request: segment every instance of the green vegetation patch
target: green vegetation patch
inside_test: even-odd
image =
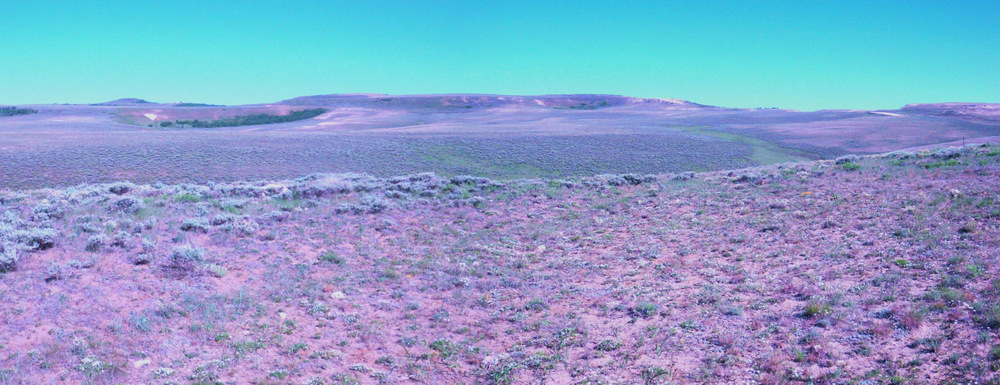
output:
[[[292,112],[286,115],[256,114],[211,120],[204,121],[200,120],[175,120],[174,124],[198,128],[214,128],[274,124],[291,122],[313,118],[326,112],[327,109],[317,108]]]
[[[803,151],[784,147],[774,143],[747,136],[712,130],[706,127],[676,127],[682,131],[695,134],[749,145],[753,152],[749,160],[759,165],[766,165],[789,162],[796,162],[814,160],[819,159],[816,155]]]
[[[933,169],[937,168],[946,167],[956,166],[962,164],[962,163],[957,160],[953,159],[946,160],[924,164],[923,167],[927,169]]]
[[[37,110],[27,108],[7,107],[0,107],[0,117],[14,116],[34,114],[38,112]]]
[[[843,165],[842,163],[842,168],[846,171],[856,171],[861,169],[861,166],[855,163],[844,163]]]

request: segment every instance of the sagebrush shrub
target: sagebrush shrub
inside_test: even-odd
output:
[[[218,226],[231,223],[236,220],[236,216],[229,214],[219,214],[210,221],[211,225]]]
[[[76,269],[85,269],[93,267],[98,262],[94,259],[83,261],[73,259],[63,263],[51,263],[47,269],[44,278],[46,282],[57,280],[65,279],[76,275]]]
[[[367,213],[378,213],[383,211],[390,207],[390,203],[384,199],[376,196],[369,195],[362,198],[361,203]]]
[[[835,164],[839,165],[849,163],[855,163],[859,161],[860,157],[856,155],[850,154],[852,155],[847,155],[839,157],[835,159]]]
[[[145,208],[143,202],[133,197],[123,197],[118,199],[113,202],[109,209],[110,211],[129,214],[134,213]]]
[[[345,213],[362,214],[366,213],[371,214],[379,213],[389,208],[390,204],[388,200],[372,195],[368,195],[361,198],[360,204],[341,204],[335,208],[335,212],[340,213]]]
[[[694,178],[696,174],[693,172],[683,172],[673,176],[671,179],[677,181],[686,181],[690,180]]]
[[[763,178],[760,174],[751,171],[747,171],[736,176],[730,179],[734,183],[754,183],[759,181]]]
[[[12,271],[16,269],[16,265],[19,257],[15,248],[11,245],[5,245],[0,242],[0,273],[6,273],[4,272]]]
[[[64,209],[58,205],[53,204],[46,202],[36,206],[32,208],[33,216],[36,220],[45,221],[45,220],[62,218],[65,213]]]
[[[280,211],[274,211],[263,215],[256,220],[259,222],[264,223],[268,223],[283,222],[289,219],[291,216],[288,212]]]
[[[12,240],[26,247],[30,250],[44,250],[53,247],[55,242],[54,239],[56,234],[53,229],[31,229],[27,230],[20,230],[13,232]]]
[[[946,147],[937,149],[930,153],[931,157],[939,159],[951,159],[959,157],[962,155],[962,151],[960,148],[950,147]]]
[[[385,181],[366,174],[314,174],[309,176],[297,179],[290,189],[294,196],[303,197],[320,197],[328,195],[343,194],[354,192],[368,192],[385,188]]]
[[[184,231],[201,232],[207,232],[209,227],[209,221],[204,218],[190,218],[184,220],[181,225],[180,229]]]
[[[657,176],[650,174],[643,175],[633,174],[624,174],[620,176],[630,184],[635,185],[639,185],[641,184],[655,182],[658,178]]]
[[[466,175],[460,175],[451,178],[450,183],[457,185],[473,185],[483,187],[490,186],[493,182],[491,179],[483,177],[477,177]]]
[[[156,244],[156,242],[152,240],[148,239],[142,239],[141,244],[143,252],[151,252],[155,250]]]
[[[141,253],[137,254],[133,254],[128,257],[128,261],[134,265],[144,265],[148,264],[152,261],[153,257],[147,253]]]
[[[228,273],[228,269],[220,265],[213,264],[209,264],[204,267],[209,273],[218,278],[222,278]]]
[[[122,195],[134,190],[136,187],[133,183],[127,182],[118,182],[107,185],[107,189],[109,193],[110,192],[116,195]]]
[[[86,243],[85,248],[86,251],[95,252],[99,252],[108,242],[108,237],[102,234],[98,234],[89,237]]]
[[[469,199],[468,200],[468,204],[476,208],[482,208],[486,206],[487,202],[488,202],[486,198],[480,196],[476,196]]]
[[[123,231],[118,231],[114,236],[112,240],[111,245],[116,247],[123,248],[128,248],[130,242],[133,236],[127,232]]]
[[[885,157],[900,159],[906,159],[917,156],[912,152],[900,150],[898,150],[885,154]]]
[[[166,268],[180,272],[186,273],[194,271],[204,259],[205,251],[204,249],[195,247],[188,245],[176,246],[165,263]]]

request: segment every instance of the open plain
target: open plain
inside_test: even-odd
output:
[[[579,177],[607,173],[650,173],[721,170],[793,161],[827,159],[847,154],[871,154],[944,143],[995,139],[1000,133],[1000,107],[988,104],[914,105],[891,111],[825,111],[805,112],[770,109],[735,109],[706,106],[674,99],[646,99],[604,95],[497,96],[493,95],[333,95],[296,98],[272,104],[241,106],[218,106],[194,103],[158,104],[130,98],[94,105],[27,105],[38,113],[0,118],[0,187],[18,188],[63,187],[77,184],[128,180],[143,183],[199,183],[297,177],[317,172],[362,172],[384,177],[421,172],[434,172],[448,176],[467,174],[502,179],[541,177]],[[200,128],[168,122],[217,119],[256,114],[280,115],[308,109],[326,109],[324,114],[299,121],[262,125]]]
[[[710,383],[993,383],[1000,368],[1000,188],[1000,147],[993,143],[1000,126],[993,104],[918,105],[891,111],[831,111],[735,110],[678,101],[588,95],[531,97],[350,95],[301,98],[260,106],[164,105],[128,100],[85,106],[25,106],[0,121],[0,384],[221,384],[514,383],[645,384]]]

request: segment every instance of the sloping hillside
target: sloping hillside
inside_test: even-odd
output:
[[[62,189],[0,192],[0,320],[0,383],[256,383],[260,384],[419,383],[779,383],[783,382],[964,383],[996,381],[1000,358],[997,330],[1000,325],[1000,188],[1000,149],[977,146],[696,174],[608,175],[568,180],[535,179],[500,182],[482,178],[420,174],[384,179],[358,174],[318,174],[289,181],[196,185],[89,184]]]

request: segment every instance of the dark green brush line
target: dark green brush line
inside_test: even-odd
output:
[[[291,122],[308,119],[315,117],[326,112],[326,109],[319,108],[297,111],[286,115],[257,114],[242,116],[238,116],[208,121],[194,120],[181,120],[175,121],[176,124],[183,125],[188,125],[192,127],[201,128],[235,127],[240,126],[261,125],[283,123]],[[161,126],[169,126],[165,125],[161,122]]]
[[[9,107],[0,107],[0,117],[26,115],[37,113],[37,111],[32,109],[25,108]]]

